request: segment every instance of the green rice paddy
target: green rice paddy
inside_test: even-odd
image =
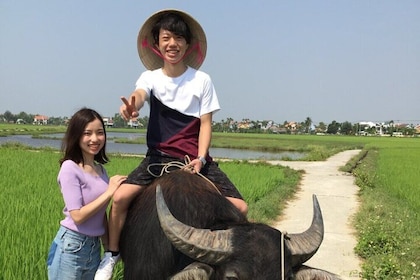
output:
[[[420,138],[362,137],[330,136],[261,135],[233,134],[230,141],[226,140],[230,135],[215,135],[215,145],[222,147],[235,143],[235,148],[277,150],[300,151],[308,152],[307,160],[324,160],[332,154],[348,149],[363,148],[365,155],[362,159],[355,160],[351,169],[360,188],[361,207],[354,221],[357,232],[358,243],[356,250],[363,260],[362,279],[419,279],[420,251],[420,176],[419,168],[420,156]],[[2,201],[0,205],[0,247],[2,251],[0,255],[0,280],[29,279],[46,279],[46,259],[50,244],[58,228],[58,224],[62,217],[63,202],[56,180],[59,167],[60,152],[52,150],[36,150],[17,145],[0,146],[0,189]],[[221,162],[220,166],[238,187],[249,204],[251,220],[266,222],[270,222],[280,213],[282,203],[291,197],[298,183],[301,174],[287,168],[270,166],[264,163],[235,162]],[[110,155],[111,162],[105,166],[109,174],[126,174],[136,167],[141,158],[135,157],[124,157],[117,155]],[[121,278],[121,271],[117,271],[114,279]]]

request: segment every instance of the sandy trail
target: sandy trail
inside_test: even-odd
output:
[[[297,170],[304,170],[305,172],[302,179],[300,189],[296,194],[295,199],[291,200],[286,207],[280,220],[273,225],[277,229],[291,233],[298,233],[307,229],[311,223],[312,215],[312,194],[316,194],[320,205],[324,220],[325,233],[323,242],[317,253],[306,263],[306,265],[329,271],[338,274],[344,279],[359,279],[360,265],[360,261],[353,251],[356,244],[355,232],[351,225],[352,216],[356,213],[358,206],[358,200],[357,196],[358,188],[354,183],[354,178],[352,175],[339,171],[338,168],[345,165],[352,157],[358,154],[361,150],[349,150],[337,154],[322,162],[274,161],[270,161],[271,164],[279,164],[290,167]]]

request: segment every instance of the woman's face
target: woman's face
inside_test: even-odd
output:
[[[162,55],[164,60],[172,64],[176,64],[182,60],[189,46],[183,36],[177,35],[167,30],[161,29],[159,35],[159,43],[157,47]]]
[[[87,124],[85,128],[82,136],[81,136],[79,144],[81,148],[84,158],[89,157],[94,157],[102,149],[104,145],[106,140],[105,135],[105,131],[100,120],[96,119],[95,120]]]

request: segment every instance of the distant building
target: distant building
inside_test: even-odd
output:
[[[291,131],[296,131],[298,128],[298,126],[297,122],[291,121],[293,122],[289,122],[285,124],[285,128]]]
[[[46,116],[42,115],[36,115],[34,116],[33,125],[47,125],[48,123],[48,119],[50,119]]]
[[[419,124],[414,127],[415,131],[416,134],[420,134],[420,124]]]
[[[392,127],[392,124],[388,123],[378,123],[369,121],[367,122],[359,122],[358,125],[358,130],[355,134],[363,136],[374,135],[378,135],[383,136],[387,130],[391,127]]]
[[[107,127],[111,127],[115,124],[114,123],[112,118],[104,117],[103,120],[105,126]]]
[[[128,121],[127,125],[132,128],[138,128],[139,124],[138,120],[137,120],[132,119]]]

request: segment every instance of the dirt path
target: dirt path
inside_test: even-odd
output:
[[[350,150],[335,155],[324,162],[300,162],[278,161],[270,161],[271,164],[279,164],[299,170],[306,170],[300,185],[301,189],[296,193],[296,198],[288,203],[283,215],[278,222],[273,225],[277,229],[291,233],[296,233],[304,231],[309,227],[312,217],[312,194],[316,194],[323,214],[325,231],[323,242],[317,253],[306,264],[310,266],[322,269],[338,274],[344,279],[359,279],[358,273],[360,272],[360,261],[354,253],[354,248],[356,244],[356,239],[354,234],[354,230],[351,225],[351,218],[356,213],[358,206],[358,201],[357,196],[358,188],[354,183],[354,177],[338,170],[338,168],[344,165],[354,156],[358,154],[361,150]]]

